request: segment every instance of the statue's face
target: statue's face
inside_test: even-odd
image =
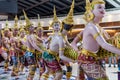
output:
[[[8,37],[11,37],[13,33],[9,31],[9,33]]]
[[[7,31],[4,31],[4,35],[7,37],[9,34],[9,30],[5,30]]]
[[[26,33],[24,32],[26,31],[23,31],[19,34],[24,37]]]
[[[56,22],[58,23],[54,23],[53,26],[54,31],[59,31],[60,29],[60,23]]]
[[[34,32],[34,27],[32,26],[30,26],[29,29],[30,32]]]
[[[95,4],[94,7],[93,11],[92,11],[95,17],[99,18],[103,18],[105,13],[105,4]]]
[[[18,29],[14,29],[13,34],[16,35],[18,34]]]
[[[40,36],[44,35],[43,34],[43,33],[42,29],[39,29],[38,34]]]

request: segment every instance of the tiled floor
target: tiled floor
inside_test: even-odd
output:
[[[24,72],[26,72],[26,74],[18,76],[19,77],[11,77],[10,74],[11,72],[6,73],[8,74],[3,74],[4,70],[3,71],[3,67],[0,67],[0,80],[26,80],[26,78],[28,74],[28,69],[26,68],[25,67]],[[117,66],[115,69],[112,65],[112,67],[108,67],[107,63],[106,65],[106,72],[109,78],[109,80],[118,80],[118,78],[116,77],[118,77],[117,73],[118,69]],[[71,75],[76,76],[77,74],[77,64],[76,63],[74,64],[70,64],[73,65],[73,74]],[[38,77],[39,73],[37,69],[34,80],[38,80]],[[49,80],[53,80],[51,77]],[[67,79],[63,79],[61,80],[65,80]],[[71,79],[74,80],[76,79]],[[11,67],[10,66],[10,68],[11,68]],[[74,78],[74,77],[73,76],[73,78]]]

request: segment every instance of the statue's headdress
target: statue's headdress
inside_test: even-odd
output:
[[[40,22],[40,17],[38,13],[38,23],[37,30],[41,29],[42,31],[43,29]]]
[[[94,5],[97,4],[105,4],[105,1],[103,0],[92,0],[91,5],[92,8],[94,8]]]
[[[62,30],[64,26],[64,29],[67,28],[65,29],[69,31],[73,26],[74,22],[73,16],[74,4],[74,0],[73,0],[70,11],[69,12],[67,16],[62,22],[63,23],[62,28]]]
[[[59,24],[60,22],[58,19],[57,15],[56,14],[56,10],[54,5],[54,9],[53,14],[54,12],[53,20],[50,26],[51,28],[53,25],[53,24],[58,22]]]
[[[73,16],[74,4],[74,0],[73,0],[70,11],[69,12],[67,16],[62,22],[64,22],[66,24],[72,24],[73,26],[74,23]]]
[[[91,4],[89,0],[86,0],[86,6],[85,9],[86,7],[86,12],[84,13],[84,17],[82,17],[86,20],[84,21],[90,22],[92,19],[93,21],[94,15],[91,11],[94,9],[94,5],[97,4],[105,4],[104,0],[92,0]]]
[[[15,23],[14,24],[14,29],[18,29],[18,19],[17,14],[14,19]]]
[[[8,24],[8,20],[6,20],[5,26],[4,30],[7,31],[5,30],[9,30]]]
[[[24,29],[24,25],[22,23],[20,19],[20,32],[26,31]]]
[[[26,14],[24,10],[23,11],[26,23],[26,26],[24,27],[29,28],[32,24]]]
[[[2,37],[6,36],[4,35],[5,33],[3,32],[8,31],[9,31],[8,22],[8,20],[6,20],[5,26],[3,30],[1,30]]]

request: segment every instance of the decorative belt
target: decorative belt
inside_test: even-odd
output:
[[[58,53],[49,49],[47,50],[49,53],[49,54],[53,55],[53,57],[54,55],[57,60],[58,62],[60,60],[59,55]]]
[[[96,54],[85,49],[82,49],[81,53],[82,51],[82,55],[83,54],[87,56],[91,56],[95,58],[96,59],[98,59],[98,56]]]
[[[34,53],[36,51],[32,49],[27,49],[27,51]]]
[[[22,50],[26,50],[28,48],[26,46],[22,45],[21,48]]]
[[[8,50],[8,49],[4,47],[1,48],[6,51]]]

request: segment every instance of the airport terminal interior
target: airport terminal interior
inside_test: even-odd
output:
[[[120,80],[120,0],[0,0],[0,80]]]

